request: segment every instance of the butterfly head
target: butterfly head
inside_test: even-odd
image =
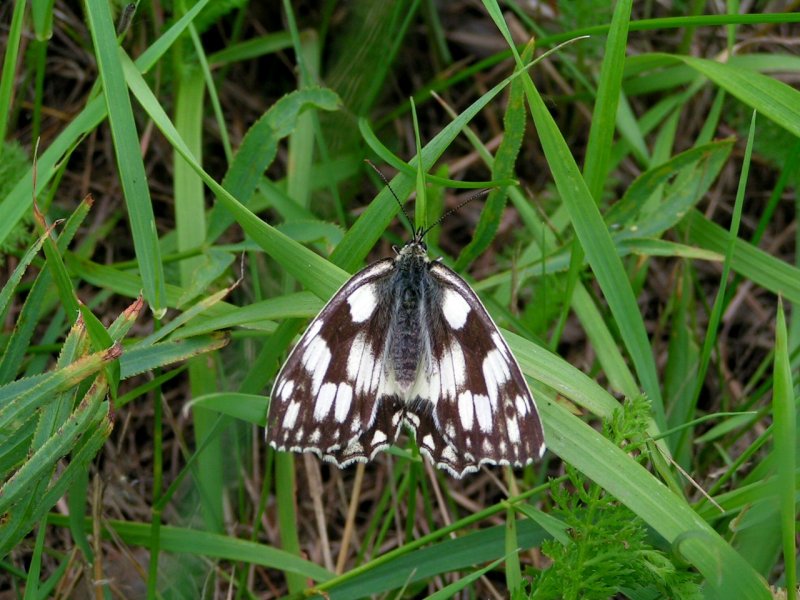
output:
[[[421,257],[427,259],[427,246],[424,240],[424,236],[427,231],[420,228],[416,230],[416,231],[413,237],[400,248],[394,247],[398,259],[406,257]]]

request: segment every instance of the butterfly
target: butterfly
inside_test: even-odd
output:
[[[311,452],[343,469],[354,462],[367,462],[394,443],[404,427],[414,434],[420,451],[438,468],[459,479],[486,464],[522,467],[542,457],[545,447],[542,426],[532,394],[513,354],[477,295],[457,273],[428,255],[424,237],[428,230],[419,229],[402,248],[395,248],[395,256],[377,261],[357,273],[337,291],[306,330],[280,370],[272,388],[266,434],[269,444],[278,451]]]

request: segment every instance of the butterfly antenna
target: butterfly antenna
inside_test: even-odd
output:
[[[403,204],[395,193],[392,189],[388,180],[378,168],[368,159],[363,159],[380,177],[384,182],[387,187],[397,202],[410,228],[413,234],[415,229],[413,224],[409,216],[406,212]]]
[[[463,207],[473,200],[489,193],[492,189],[483,189],[467,198],[455,207],[447,211],[431,225],[422,232],[421,237],[423,237],[431,230],[443,222],[447,218],[458,211]]]

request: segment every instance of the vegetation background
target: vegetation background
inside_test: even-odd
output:
[[[800,344],[797,197],[800,151],[799,34],[796,2],[697,2],[433,0],[322,2],[33,2],[14,0],[0,4],[3,68],[0,78],[0,269],[0,598],[265,598],[291,596],[414,598],[766,598],[796,589],[797,350]],[[340,471],[308,456],[275,455],[262,443],[269,385],[297,334],[348,275],[406,238],[395,201],[363,159],[376,161],[401,199],[428,184],[415,209],[417,222],[431,222],[475,188],[492,188],[430,233],[429,247],[470,280],[505,332],[537,396],[550,451],[541,463],[518,472],[488,468],[459,482],[429,468],[408,441],[365,466]]]

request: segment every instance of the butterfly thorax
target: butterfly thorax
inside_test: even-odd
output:
[[[416,381],[420,364],[419,357],[428,355],[428,349],[423,347],[428,336],[423,329],[426,322],[424,311],[431,292],[428,270],[430,264],[424,244],[415,240],[405,245],[399,252],[395,260],[396,268],[391,281],[393,304],[391,308],[391,336],[387,341],[386,351],[389,368],[393,371],[395,382],[402,392],[408,392]]]

